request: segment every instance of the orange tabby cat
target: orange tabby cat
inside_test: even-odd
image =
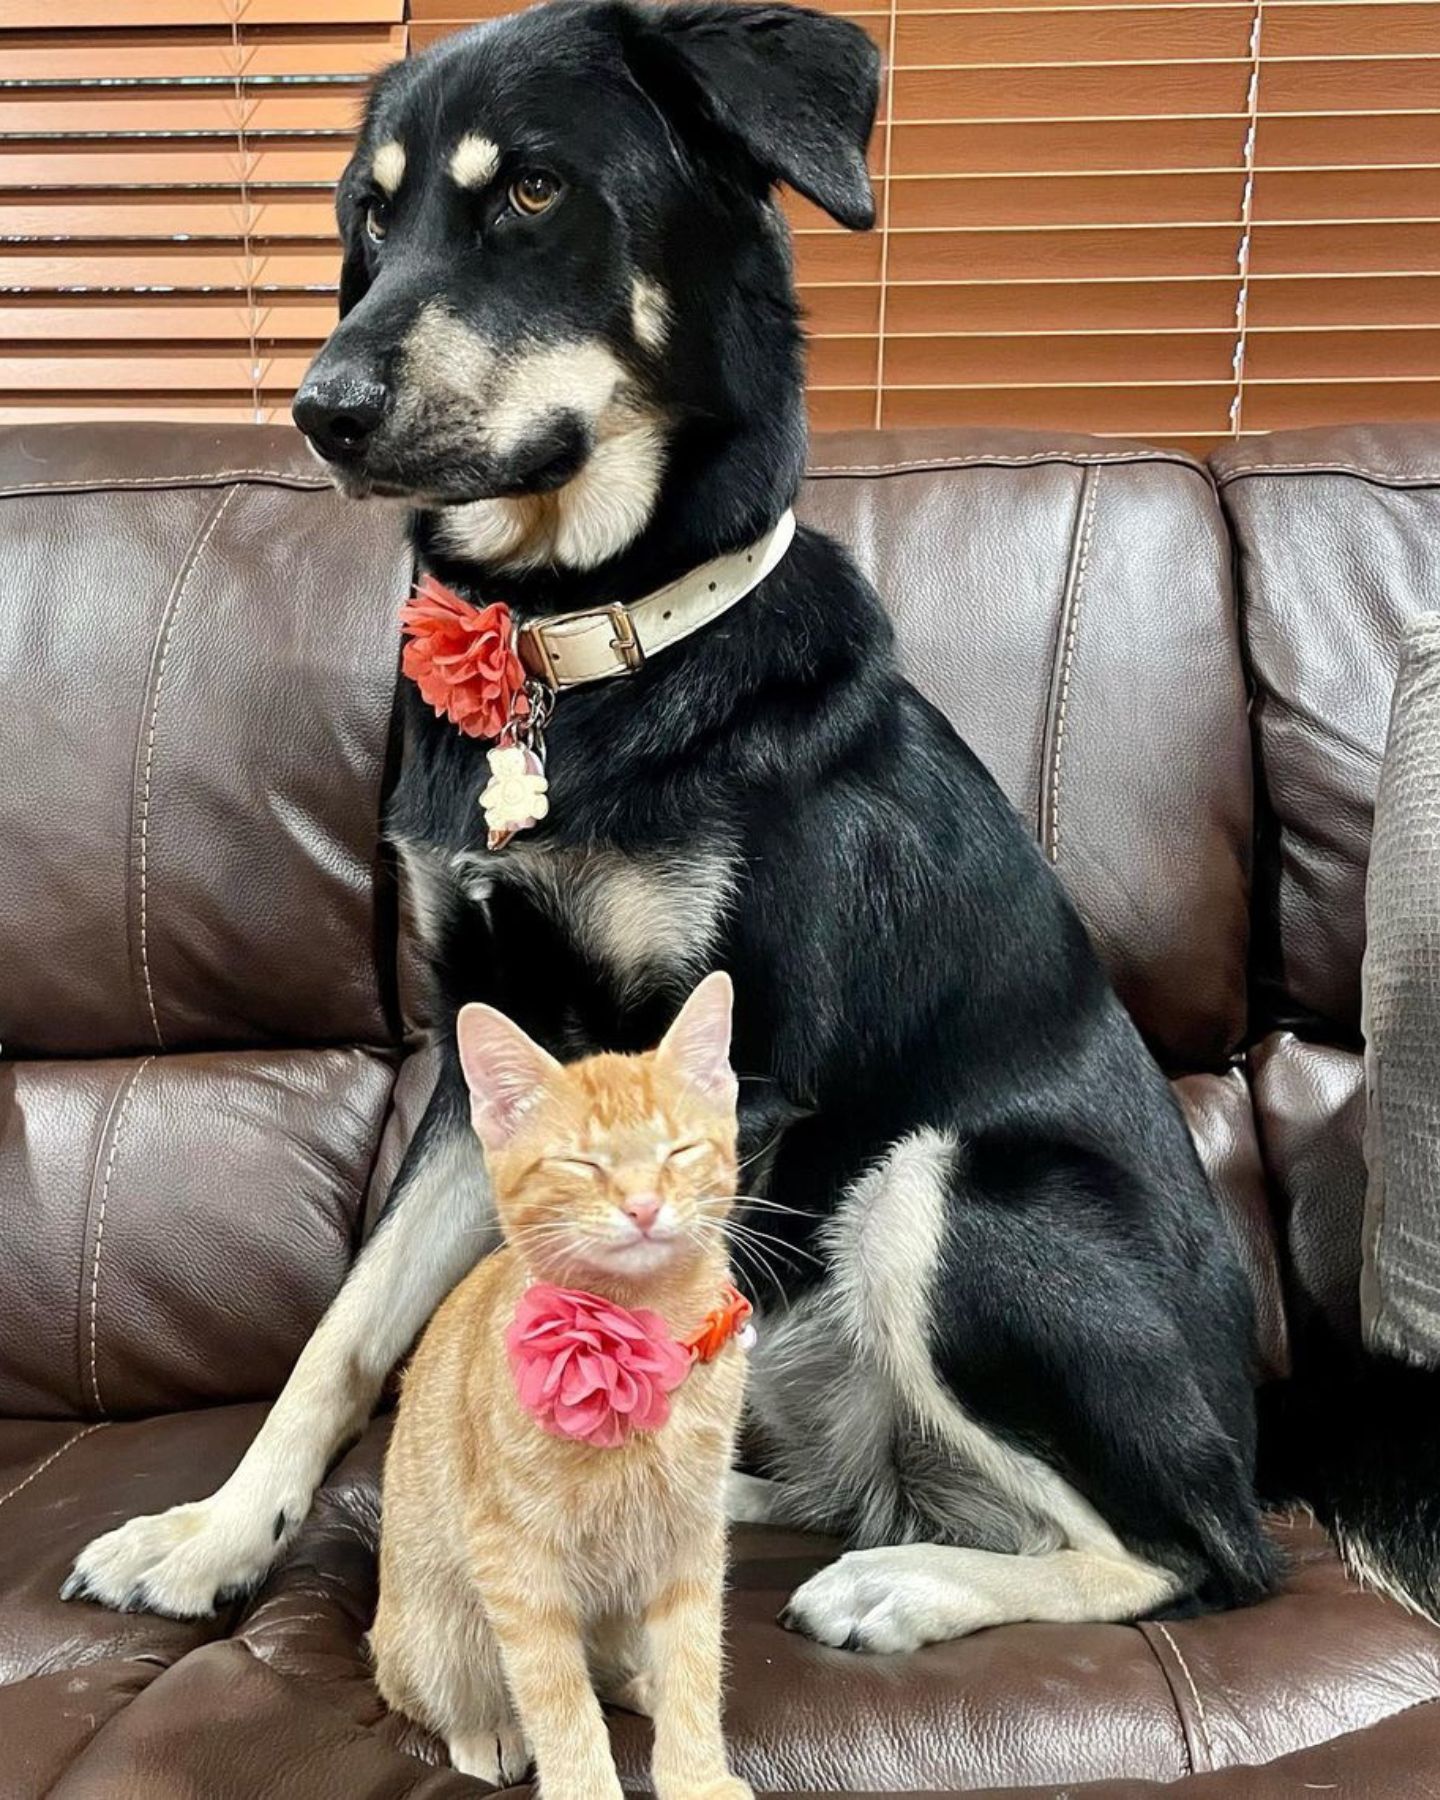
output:
[[[715,973],[699,984],[656,1051],[639,1056],[604,1055],[562,1066],[494,1009],[467,1005],[458,1018],[460,1051],[506,1243],[458,1285],[430,1324],[409,1371],[385,1468],[379,1609],[370,1641],[384,1698],[443,1736],[456,1768],[502,1785],[521,1776],[534,1755],[543,1800],[622,1800],[596,1691],[655,1718],[653,1774],[658,1800],[748,1800],[752,1790],[729,1773],[721,1734],[723,1491],[741,1407],[745,1360],[735,1334],[747,1310],[729,1284],[723,1225],[736,1189],[736,1080],[729,1066],[731,982]],[[547,1363],[555,1305],[582,1310],[577,1363]],[[623,1336],[635,1314],[655,1339]],[[595,1353],[592,1319],[613,1336]]]

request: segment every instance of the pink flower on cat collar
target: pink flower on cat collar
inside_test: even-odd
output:
[[[592,1294],[542,1283],[530,1287],[520,1298],[514,1322],[506,1332],[507,1353],[521,1404],[549,1433],[606,1448],[618,1446],[632,1432],[657,1430],[669,1418],[668,1394],[681,1384],[692,1367],[693,1352],[672,1340],[663,1319],[653,1311],[629,1309]]]

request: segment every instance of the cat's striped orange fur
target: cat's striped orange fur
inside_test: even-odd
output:
[[[550,1435],[519,1405],[503,1342],[522,1291],[534,1280],[552,1281],[660,1313],[676,1339],[696,1330],[728,1280],[723,1224],[736,1188],[735,1082],[728,1065],[730,986],[719,974],[700,983],[657,1051],[638,1057],[603,1055],[563,1067],[490,1008],[466,1007],[459,1021],[461,1048],[506,1244],[464,1279],[433,1318],[408,1373],[385,1469],[380,1598],[371,1644],[383,1697],[444,1737],[456,1767],[499,1784],[518,1779],[534,1756],[543,1800],[621,1800],[597,1692],[655,1718],[654,1783],[659,1800],[747,1800],[751,1789],[729,1773],[721,1734],[723,1494],[743,1396],[744,1354],[733,1342],[711,1363],[697,1364],[672,1396],[667,1423],[607,1450]]]

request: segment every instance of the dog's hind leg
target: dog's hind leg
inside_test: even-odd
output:
[[[1154,1275],[1114,1254],[1110,1237],[1072,1228],[1084,1190],[1048,1207],[1041,1183],[1029,1184],[1030,1211],[972,1180],[975,1157],[944,1132],[919,1131],[899,1141],[845,1193],[822,1233],[826,1279],[760,1338],[750,1389],[792,1493],[810,1505],[815,1523],[843,1529],[858,1548],[807,1582],[792,1599],[785,1622],[827,1643],[891,1652],[1017,1620],[1114,1621],[1137,1617],[1186,1597],[1211,1606],[1259,1597],[1270,1572],[1242,1453],[1209,1407],[1195,1353],[1155,1292]]]
[[[932,1544],[912,1544],[850,1552],[810,1579],[794,1594],[781,1622],[825,1644],[878,1653],[910,1651],[926,1643],[950,1640],[989,1626],[1021,1622],[1110,1622],[1134,1619],[1171,1601],[1183,1585],[1179,1578],[1118,1548],[1113,1554],[1067,1548],[1035,1555],[1018,1555]]]
[[[492,1207],[479,1149],[472,1136],[457,1069],[448,1058],[381,1221],[301,1355],[258,1435],[229,1479],[211,1497],[129,1522],[92,1541],[80,1554],[61,1591],[64,1598],[88,1598],[121,1610],[148,1610],[174,1617],[202,1616],[259,1581],[306,1518],[315,1492],[335,1456],[365,1425],[389,1371],[457,1280],[495,1241]]]

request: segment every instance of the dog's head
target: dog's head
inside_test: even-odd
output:
[[[844,21],[782,5],[675,4],[659,9],[610,0],[558,0],[447,40],[379,78],[336,202],[344,248],[339,325],[313,362],[293,406],[296,420],[346,493],[399,497],[438,515],[454,552],[503,561],[543,556],[578,569],[606,560],[643,529],[679,432],[732,429],[759,405],[786,405],[799,376],[787,243],[771,189],[783,180],[852,229],[870,225],[874,211],[864,154],[876,107],[878,58],[867,36]],[[539,550],[534,525],[543,513],[551,521]]]

